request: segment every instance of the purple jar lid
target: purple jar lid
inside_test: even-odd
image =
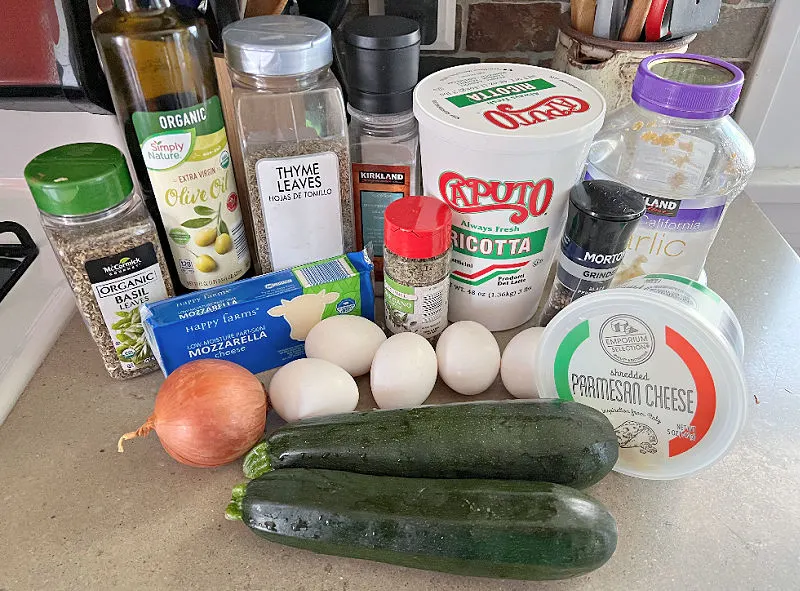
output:
[[[728,115],[733,111],[739,98],[745,76],[737,66],[715,58],[692,54],[669,53],[650,56],[640,63],[633,85],[632,98],[638,105],[647,110],[670,116],[691,119],[715,119]]]

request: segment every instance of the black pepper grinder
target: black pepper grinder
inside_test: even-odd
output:
[[[645,210],[645,195],[616,182],[603,180],[589,180],[574,186],[570,191],[569,210],[563,235],[555,279],[547,302],[540,317],[539,325],[544,326],[563,308],[573,301],[589,293],[606,289],[610,284],[625,254],[629,239]]]
[[[418,128],[413,112],[413,92],[418,76],[420,29],[416,21],[397,16],[374,15],[356,18],[343,26],[348,112],[351,117],[348,129],[352,162],[352,185],[356,222],[356,247],[361,250],[368,242],[373,244],[376,281],[383,280],[383,235],[385,210],[394,200],[419,194],[421,181]]]
[[[410,19],[397,16],[374,15],[354,19],[343,27],[345,82],[348,94],[348,103],[363,112],[373,114],[391,114],[412,110],[413,90],[418,80],[420,41],[420,28],[418,23]]]

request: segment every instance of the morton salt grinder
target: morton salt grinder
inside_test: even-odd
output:
[[[645,195],[613,181],[591,180],[576,185],[570,190],[568,215],[561,243],[556,275],[549,297],[540,318],[540,325],[544,326],[563,308],[573,301],[589,293],[606,289],[612,281],[617,270],[625,255],[629,238],[645,210]]]

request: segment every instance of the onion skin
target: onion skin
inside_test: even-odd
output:
[[[121,437],[118,444],[118,451],[122,452],[123,441],[136,437],[146,436],[151,430],[155,430],[165,451],[177,461],[194,467],[213,467],[230,463],[245,454],[263,437],[267,411],[267,398],[263,385],[251,372],[236,364],[223,360],[205,359],[186,363],[169,375],[160,388],[156,398],[154,412],[140,428]]]

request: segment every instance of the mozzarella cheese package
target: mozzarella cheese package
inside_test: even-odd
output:
[[[342,314],[359,315],[374,321],[374,292],[371,273],[374,266],[365,250],[287,269],[236,282],[219,287],[142,305],[140,311],[147,340],[164,374],[168,375],[179,366],[192,360],[208,358],[229,360],[242,366],[254,373],[269,370],[304,356],[304,341],[311,328],[324,318]]]

